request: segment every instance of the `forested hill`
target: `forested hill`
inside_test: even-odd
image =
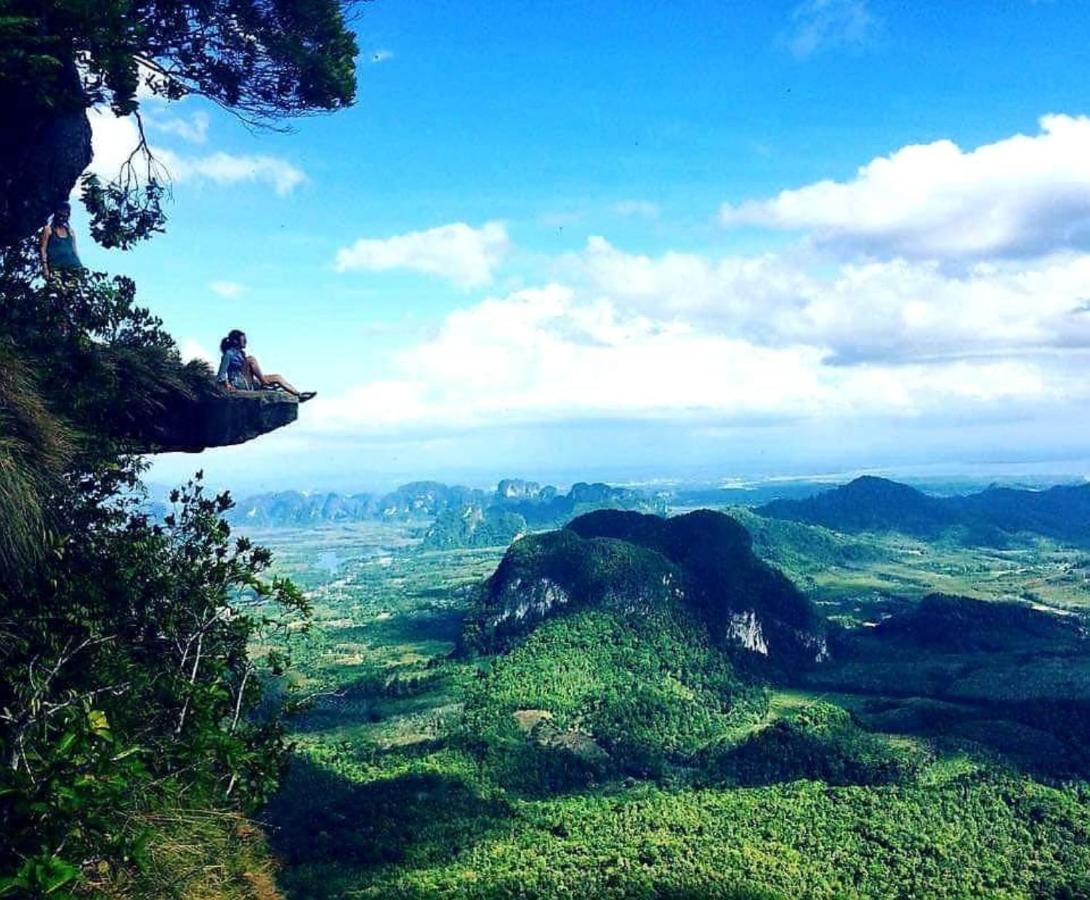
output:
[[[632,512],[604,510],[578,517],[562,530],[522,538],[510,548],[497,570],[485,585],[467,632],[468,643],[482,649],[504,647],[528,633],[543,619],[591,607],[607,608],[642,617],[676,604],[701,621],[715,644],[748,651],[786,669],[811,663],[826,655],[823,621],[810,603],[784,575],[753,555],[749,534],[737,521],[722,513],[699,511],[669,519]]]
[[[928,539],[946,536],[967,544],[1003,545],[1018,535],[1028,533],[1078,545],[1090,545],[1090,484],[1054,487],[1041,491],[993,487],[966,496],[943,497],[932,496],[907,485],[866,475],[847,484],[806,499],[772,501],[756,510],[765,516],[823,526],[842,532],[874,532],[893,531]]]

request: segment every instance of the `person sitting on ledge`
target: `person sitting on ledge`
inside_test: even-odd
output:
[[[314,391],[300,392],[278,374],[264,374],[255,358],[245,353],[247,341],[245,333],[239,330],[232,330],[221,342],[220,346],[222,357],[216,381],[228,391],[257,391],[265,389],[281,389],[297,397],[300,402],[305,402],[317,395]]]

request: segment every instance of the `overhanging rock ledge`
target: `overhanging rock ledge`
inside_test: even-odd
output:
[[[211,448],[241,444],[294,422],[298,416],[298,399],[292,395],[278,391],[235,391],[210,393],[197,398],[178,398],[141,433],[127,441],[128,449],[138,453],[199,452]]]

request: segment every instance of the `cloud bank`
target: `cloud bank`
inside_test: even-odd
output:
[[[610,421],[704,428],[880,422],[1018,422],[1045,415],[1060,423],[1090,399],[1083,372],[1090,355],[1090,259],[1081,237],[1090,218],[1090,119],[1047,115],[1034,136],[1016,135],[966,151],[948,141],[905,147],[864,165],[850,182],[825,181],[720,210],[722,224],[799,231],[799,242],[764,253],[720,255],[670,250],[655,254],[628,253],[603,236],[591,237],[581,249],[548,261],[549,279],[539,287],[489,297],[449,312],[434,334],[398,352],[385,378],[319,396],[306,428],[324,435],[431,435],[491,427]],[[478,229],[459,223],[384,239],[365,239],[340,251],[336,262],[341,271],[411,269],[439,275],[466,289],[493,283],[510,245],[505,228],[495,222]],[[650,208],[634,204],[623,212],[649,215]]]

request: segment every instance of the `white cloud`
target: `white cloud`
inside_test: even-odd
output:
[[[338,250],[335,262],[336,269],[341,272],[356,270],[375,271],[406,269],[440,276],[464,288],[470,288],[490,284],[495,271],[512,246],[504,223],[491,220],[478,229],[461,222],[381,239],[359,239],[353,245]]]
[[[622,216],[642,217],[651,219],[659,217],[660,209],[658,205],[652,202],[643,200],[628,200],[617,203],[614,207],[615,213]]]
[[[266,155],[232,155],[222,151],[200,156],[189,155],[153,145],[151,151],[168,172],[173,181],[204,180],[223,185],[245,182],[263,183],[271,187],[278,196],[285,196],[306,180],[305,174],[292,164],[280,158]],[[106,180],[116,178],[121,167],[138,144],[139,138],[135,122],[130,118],[118,118],[106,109],[91,109],[89,116],[92,127],[93,160],[89,170]]]
[[[399,355],[392,376],[314,401],[309,427],[324,433],[367,434],[454,429],[547,422],[600,420],[744,423],[811,420],[820,421],[879,416],[914,417],[941,411],[1007,409],[1011,403],[1037,403],[1079,388],[1079,379],[1058,380],[1034,361],[956,360],[935,364],[833,366],[824,348],[800,343],[762,345],[737,337],[621,311],[610,301],[584,299],[569,287],[555,284],[486,301],[448,315],[437,335]]]
[[[134,120],[130,117],[116,117],[106,108],[93,108],[87,111],[92,130],[93,159],[88,169],[107,181],[117,177],[119,170],[139,144],[139,134]]]
[[[728,226],[751,225],[808,232],[818,245],[874,255],[949,260],[1031,256],[1090,245],[1090,118],[1052,115],[1040,119],[1040,132],[1034,136],[1017,135],[965,152],[949,140],[909,146],[864,165],[850,182],[823,181],[782,193],[771,199],[723,206],[719,218]]]
[[[239,297],[247,291],[247,287],[240,283],[227,280],[218,280],[210,283],[209,288],[212,292],[221,297],[228,299],[234,299]]]
[[[878,27],[878,21],[868,8],[867,0],[805,0],[791,11],[791,30],[785,39],[788,49],[799,59],[807,58],[819,50],[841,46],[864,44],[874,36]]]
[[[654,318],[682,321],[765,345],[801,344],[825,348],[836,362],[879,360],[900,362],[1046,352],[1074,348],[1090,348],[1090,317],[1078,313],[1081,302],[1090,296],[1090,256],[1070,253],[1052,255],[1030,266],[1015,262],[978,263],[959,273],[946,272],[937,262],[900,259],[843,264],[829,268],[801,251],[718,259],[673,252],[654,257],[624,253],[598,236],[589,240],[583,253],[567,261],[566,269],[589,293]]]
[[[208,363],[211,367],[216,367],[218,362],[211,353],[204,346],[194,339],[190,338],[182,339],[179,350],[183,362],[187,362],[191,360],[201,360]]]
[[[372,52],[370,56],[370,62],[373,64],[380,64],[394,58],[395,54],[391,50],[385,49],[379,49]]]
[[[155,114],[147,114],[143,116],[145,127],[151,130],[176,136],[190,143],[203,144],[207,141],[207,137],[210,124],[209,116],[204,111],[196,111],[187,117],[177,116],[162,116]]]
[[[292,164],[280,158],[266,155],[234,155],[223,152],[218,152],[205,156],[185,156],[166,150],[158,151],[157,155],[169,171],[174,181],[207,180],[217,184],[233,184],[242,182],[263,183],[271,186],[278,196],[286,196],[306,180],[305,174]]]

